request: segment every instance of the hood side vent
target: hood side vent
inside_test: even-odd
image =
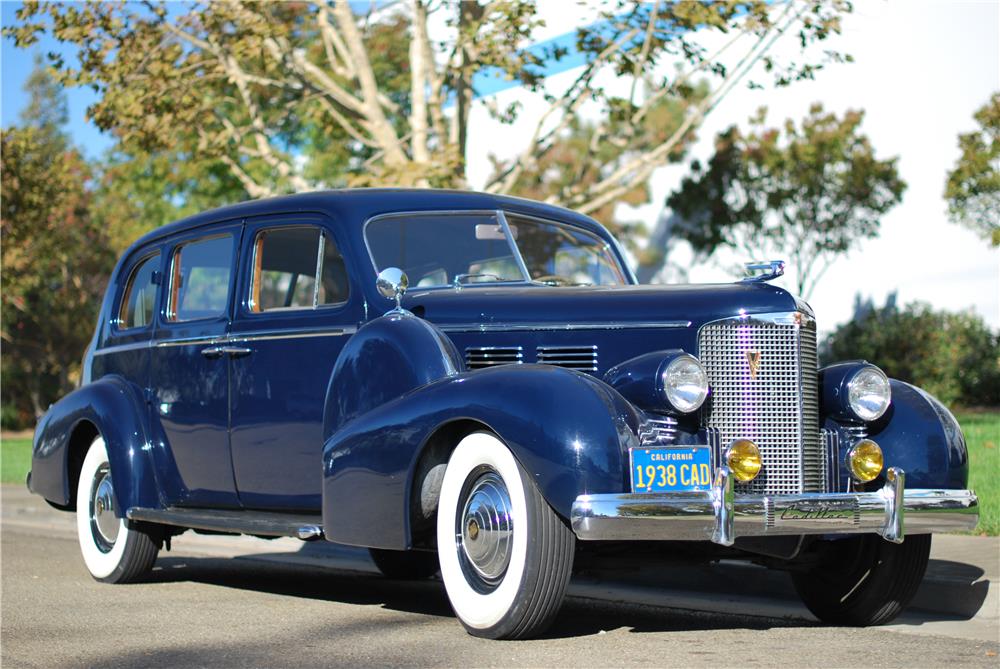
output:
[[[598,346],[537,346],[537,362],[541,364],[547,364],[583,372],[596,372],[598,368]]]
[[[465,351],[465,361],[467,369],[477,369],[508,364],[521,364],[523,360],[523,349],[519,346],[514,347],[468,347]]]

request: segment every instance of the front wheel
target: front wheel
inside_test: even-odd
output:
[[[830,624],[856,626],[880,625],[889,622],[905,609],[916,593],[928,564],[931,539],[930,534],[908,536],[902,544],[890,543],[875,535],[865,535],[830,541],[817,542],[818,563],[807,571],[792,574],[794,585],[800,597],[813,614],[822,621]]]
[[[443,480],[437,519],[437,537],[441,576],[454,611],[467,630],[475,636],[496,639],[526,638],[540,634],[551,624],[560,607],[571,575],[575,544],[573,533],[547,504],[506,446],[495,435],[478,431],[462,439],[451,456]]]
[[[93,577],[100,581],[112,583],[126,583],[138,580],[152,568],[159,550],[159,542],[153,531],[116,515],[114,489],[106,446],[103,437],[97,437],[90,446],[81,468],[76,499],[76,509],[78,537],[84,562]]]

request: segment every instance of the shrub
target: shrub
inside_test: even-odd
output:
[[[871,302],[856,298],[854,317],[827,337],[821,350],[821,358],[825,364],[839,360],[864,359],[880,366],[889,376],[920,386],[946,403],[967,406],[1000,406],[1000,334],[990,330],[979,316],[971,312],[957,313],[933,310],[929,305],[917,302],[898,309],[893,293],[882,308],[875,308]]]

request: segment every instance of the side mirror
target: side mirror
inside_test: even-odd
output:
[[[396,310],[402,310],[401,301],[403,295],[408,287],[408,278],[405,272],[398,268],[390,267],[381,271],[377,276],[376,285],[378,292],[384,297],[391,300],[396,299]]]

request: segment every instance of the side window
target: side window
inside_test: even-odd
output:
[[[302,227],[286,227],[263,230],[258,233],[254,243],[253,272],[248,303],[251,311],[257,313],[282,309],[308,309],[345,302],[348,296],[348,279],[343,259],[332,239],[314,226]]]
[[[140,261],[133,269],[126,283],[119,310],[117,327],[122,330],[147,326],[152,322],[156,291],[154,276],[160,265],[160,254],[157,253]]]
[[[167,319],[171,321],[182,321],[218,317],[226,312],[230,284],[233,253],[233,242],[231,234],[184,244],[175,250],[171,264]]]

